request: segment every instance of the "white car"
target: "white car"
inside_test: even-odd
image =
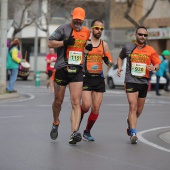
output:
[[[118,77],[117,74],[117,64],[113,65],[109,70],[107,74],[107,83],[109,88],[112,89],[116,87],[114,86],[123,86],[124,84],[125,75],[126,69],[126,57],[123,61],[123,63],[122,67],[123,71],[121,73],[121,77]],[[154,85],[156,84],[156,77],[154,73],[153,73],[151,77],[151,84]],[[161,77],[160,80],[160,85],[164,85],[166,83],[166,79],[163,77]]]

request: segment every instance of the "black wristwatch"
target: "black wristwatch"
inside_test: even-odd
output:
[[[154,70],[157,71],[157,69],[158,68],[154,67]]]

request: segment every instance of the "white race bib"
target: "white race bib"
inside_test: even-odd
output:
[[[142,63],[132,63],[131,68],[131,73],[132,75],[141,77],[145,75],[146,73],[146,64]]]
[[[54,68],[55,62],[51,62],[50,65],[51,68]]]
[[[74,51],[69,51],[68,65],[69,64],[80,65],[82,60],[82,52]]]

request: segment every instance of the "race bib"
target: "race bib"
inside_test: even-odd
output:
[[[80,65],[82,60],[82,52],[74,51],[69,51],[68,65],[69,64]]]
[[[51,62],[50,65],[51,68],[54,68],[55,62]]]
[[[132,75],[141,77],[145,75],[146,73],[146,64],[142,63],[132,63],[131,68],[131,73]]]

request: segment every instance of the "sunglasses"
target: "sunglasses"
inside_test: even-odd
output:
[[[148,34],[136,33],[140,36],[148,37]]]
[[[104,27],[96,26],[91,27],[95,29],[95,30],[99,30],[103,31],[104,29]]]

